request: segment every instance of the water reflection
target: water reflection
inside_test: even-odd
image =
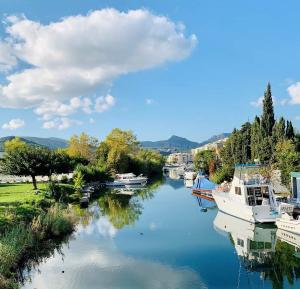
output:
[[[290,285],[294,285],[300,277],[300,261],[299,256],[300,240],[300,236],[279,230],[275,226],[269,225],[258,225],[242,220],[219,211],[214,221],[214,226],[216,230],[228,236],[240,260],[242,266],[246,271],[260,272],[261,280],[270,280],[273,289],[279,289],[284,288],[285,279]]]

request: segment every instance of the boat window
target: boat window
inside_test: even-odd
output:
[[[261,205],[262,205],[262,201],[263,197],[262,192],[262,187],[248,187],[247,189],[248,203],[250,206]]]
[[[237,238],[237,244],[242,247],[244,247],[244,240]]]
[[[235,194],[240,195],[241,195],[241,188],[239,187],[235,187]]]

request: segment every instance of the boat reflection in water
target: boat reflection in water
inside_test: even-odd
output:
[[[219,211],[214,221],[214,227],[218,230],[228,233],[231,240],[235,247],[237,254],[241,259],[244,266],[249,269],[257,269],[260,267],[268,267],[272,255],[275,251],[276,239],[276,226],[259,226],[254,224],[235,217],[229,215]]]
[[[249,272],[260,272],[261,281],[268,280],[272,282],[272,288],[286,288],[288,283],[291,286],[299,282],[300,276],[300,236],[282,230],[278,230],[274,225],[257,225],[232,216],[219,211],[214,221],[214,228],[221,233],[227,233],[231,242],[234,246],[242,267],[246,270],[249,279]],[[241,272],[237,273],[240,279]]]
[[[208,209],[216,209],[217,207],[216,203],[214,202],[213,198],[210,198],[201,194],[195,192],[191,194],[196,197],[198,204],[200,208],[201,212],[207,212]]]

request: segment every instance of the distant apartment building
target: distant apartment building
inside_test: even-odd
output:
[[[171,153],[167,158],[167,163],[185,164],[189,164],[187,163],[193,162],[193,157],[191,153]]]
[[[215,153],[219,154],[220,150],[224,145],[224,144],[228,138],[223,138],[225,139],[222,139],[212,143],[209,143],[200,147],[196,148],[191,150],[191,153],[193,157],[199,152],[207,150],[211,150],[217,152]]]

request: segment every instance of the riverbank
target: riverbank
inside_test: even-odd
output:
[[[51,249],[52,245],[57,244],[57,240],[62,240],[72,233],[75,227],[76,221],[76,216],[72,210],[72,205],[55,202],[54,197],[49,190],[49,186],[45,184],[38,184],[39,190],[32,190],[32,184],[2,184],[0,187],[0,288],[17,288],[20,280],[19,268],[23,266],[30,260],[34,260],[41,252],[45,252],[45,248]],[[67,184],[57,184],[61,191],[67,192]]]
[[[25,264],[31,259],[37,256],[42,248],[55,240],[62,239],[73,232],[76,222],[76,217],[71,208],[67,208],[57,204],[47,209],[35,208],[40,210],[38,215],[37,215],[28,223],[26,219],[27,217],[25,213],[23,220],[22,218],[17,226],[8,226],[4,231],[0,238],[0,288],[18,288],[19,277],[17,268]]]

